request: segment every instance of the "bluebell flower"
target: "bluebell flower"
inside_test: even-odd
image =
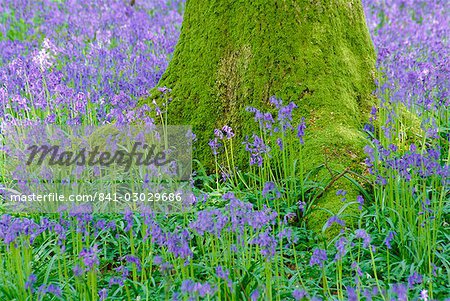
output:
[[[324,265],[324,263],[327,259],[327,254],[325,250],[321,249],[315,249],[309,263],[311,267],[312,266],[317,265],[322,268]]]
[[[370,244],[371,240],[371,238],[369,234],[363,229],[357,229],[355,232],[355,238],[358,238],[363,240],[363,246],[364,248],[368,248]]]
[[[305,298],[307,298],[308,294],[305,292],[307,291],[295,289],[292,293],[293,298],[297,301],[299,301]]]

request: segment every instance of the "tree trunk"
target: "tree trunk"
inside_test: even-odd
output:
[[[191,124],[198,138],[196,155],[205,162],[212,162],[211,151],[208,146],[214,129],[228,124],[242,137],[254,130],[251,114],[245,111],[246,106],[270,109],[269,98],[275,96],[287,102],[294,101],[299,107],[296,118],[305,117],[307,126],[305,141],[306,167],[311,168],[325,162],[332,168],[339,169],[360,163],[363,143],[362,125],[374,100],[371,94],[374,88],[375,53],[366,23],[361,1],[357,0],[187,0],[180,38],[172,60],[158,85],[171,88],[173,100],[169,107],[169,121],[174,124]],[[242,153],[237,154],[242,163],[249,155]]]

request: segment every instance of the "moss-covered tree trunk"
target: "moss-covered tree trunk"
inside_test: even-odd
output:
[[[304,116],[308,127],[305,141],[306,167],[310,168],[324,162],[334,169],[342,169],[353,163],[358,164],[361,158],[363,143],[362,124],[373,101],[371,94],[374,87],[374,74],[375,54],[366,23],[361,1],[357,0],[187,0],[180,38],[172,60],[159,85],[171,88],[173,100],[169,108],[169,119],[172,124],[192,124],[198,138],[197,155],[206,162],[211,162],[211,152],[207,144],[215,128],[219,128],[226,124],[232,126],[240,137],[251,132],[254,128],[250,113],[245,111],[245,107],[270,108],[269,97],[275,96],[287,102],[292,100],[299,106],[297,117]]]

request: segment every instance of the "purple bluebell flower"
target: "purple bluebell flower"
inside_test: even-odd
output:
[[[208,283],[203,283],[205,284],[198,284],[197,286],[197,290],[200,297],[204,297],[208,295],[212,295],[214,292],[214,290],[212,286]]]
[[[56,115],[53,113],[51,114],[50,114],[46,117],[45,121],[47,124],[51,124],[55,123],[56,119]]]
[[[213,155],[217,155],[218,154],[218,150],[220,146],[221,148],[221,144],[219,143],[217,138],[214,139],[209,141],[208,145],[209,145],[213,153]]]
[[[275,184],[275,183],[268,181],[270,182],[266,182],[263,189],[262,194],[263,197],[267,197],[271,192],[274,192],[275,196],[276,199],[280,198],[281,194],[277,188]]]
[[[396,232],[394,231],[389,231],[388,234],[385,239],[385,244],[388,249],[391,249],[392,248],[391,243],[396,234]]]
[[[83,270],[79,265],[75,265],[72,269],[73,272],[76,277],[78,277],[82,275],[83,274]]]
[[[324,265],[324,263],[327,259],[327,255],[326,250],[320,249],[315,249],[309,263],[311,267],[312,266],[317,265],[322,268]]]
[[[292,293],[293,298],[297,301],[299,301],[305,298],[307,298],[308,294],[303,290],[295,289]]]
[[[283,142],[281,138],[277,138],[277,144],[282,152],[283,149]]]
[[[98,254],[100,251],[97,245],[94,245],[94,246],[88,249],[87,248],[83,248],[79,255],[83,262],[85,266],[87,271],[92,270],[94,267],[99,265],[99,261]]]
[[[351,267],[354,271],[355,270],[357,276],[362,277],[363,275],[363,273],[359,265],[355,260],[353,263],[352,261]]]
[[[344,196],[347,194],[347,191],[340,189],[338,191],[337,189],[336,195],[339,196],[339,195]]]
[[[161,265],[163,262],[163,260],[161,256],[157,255],[153,258],[153,263],[156,265]]]
[[[167,94],[171,92],[172,90],[164,86],[165,87],[158,87],[158,91],[164,94]]]
[[[336,195],[338,196],[342,196],[342,199],[340,200],[345,201],[346,199],[346,197],[345,197],[347,193],[347,191],[340,189],[338,191],[337,189]]]
[[[327,229],[332,226],[332,225],[336,223],[337,224],[343,227],[345,227],[345,221],[341,220],[338,216],[334,215],[336,216],[331,216],[327,221],[325,227],[325,229]]]
[[[377,120],[377,110],[378,110],[376,106],[373,106],[371,109],[371,116],[372,120],[371,121]]]
[[[368,133],[373,135],[375,132],[375,127],[371,124],[366,124],[368,123],[364,124],[363,130]]]
[[[30,274],[30,275],[27,280],[25,284],[25,289],[28,289],[33,290],[33,287],[37,280],[37,276],[34,274]]]
[[[360,211],[363,209],[364,202],[364,198],[360,195],[357,196],[357,201],[359,205],[358,208]]]
[[[121,273],[121,277],[124,281],[129,276],[130,272],[128,268],[128,267],[121,265],[117,267],[114,270],[119,273]]]
[[[428,295],[428,291],[424,289],[425,290],[421,290],[420,295],[420,299],[426,301],[428,301],[429,296]]]
[[[292,126],[290,122],[292,121],[292,116],[293,110],[298,107],[297,106],[294,102],[290,102],[288,105],[284,106],[280,106],[279,110],[278,111],[278,118],[277,118],[283,129],[284,132],[288,129],[292,129]]]
[[[108,290],[105,288],[104,288],[100,290],[98,294],[99,294],[99,300],[102,301],[106,299],[108,295]]]
[[[111,277],[109,281],[109,287],[115,286],[116,285],[120,286],[124,286],[125,283],[123,278],[122,277],[118,277],[114,276],[116,277]]]
[[[250,153],[250,164],[253,165],[257,165],[261,167],[263,163],[263,155],[265,154],[269,154],[270,152],[270,147],[265,144],[263,140],[258,136],[255,133],[253,136],[253,143],[249,143],[248,136],[245,142],[244,142],[246,150]]]
[[[129,263],[135,264],[137,269],[140,270],[141,270],[141,263],[139,258],[135,256],[131,255],[127,255],[122,259],[124,259]]]
[[[37,289],[38,293],[44,295],[48,293],[52,294],[58,297],[61,297],[62,295],[62,291],[60,287],[54,284],[49,284],[47,285],[43,284]]]
[[[130,231],[132,229],[134,221],[134,216],[132,211],[128,208],[126,208],[126,209],[123,214],[124,214],[124,219],[126,222],[126,226],[124,230],[126,232]]]
[[[253,291],[250,296],[250,300],[253,301],[258,301],[260,296],[260,293],[258,289],[257,289],[253,290]]]
[[[275,96],[271,96],[269,100],[271,104],[276,105],[274,106],[278,109],[280,109],[282,104],[282,100],[281,99],[277,99]]]
[[[364,248],[368,248],[370,244],[371,240],[371,239],[370,235],[365,231],[367,230],[361,229],[357,229],[355,232],[355,238],[358,238],[363,240],[363,246]]]
[[[216,235],[220,237],[222,230],[225,228],[229,221],[229,217],[223,214],[220,210],[216,209],[208,209],[197,212],[197,219],[189,225],[190,228],[200,235],[204,235],[205,232]]]
[[[272,115],[272,114],[267,112],[263,114],[263,119],[264,129],[268,130],[271,135],[273,134],[274,128],[273,129],[275,121]]]
[[[223,171],[221,173],[221,177],[223,182],[226,182],[231,179],[231,174]]]
[[[397,299],[400,301],[404,301],[408,300],[408,290],[406,286],[402,284],[394,284],[392,288],[392,291],[397,295]]]
[[[221,140],[225,139],[224,138],[224,136],[222,130],[218,129],[215,129],[214,132],[215,137]]]
[[[227,139],[230,139],[235,136],[235,135],[232,128],[227,125],[223,126],[222,130],[226,135]]]
[[[189,230],[185,229],[181,231],[176,230],[172,233],[167,233],[166,239],[164,243],[167,247],[169,251],[175,256],[183,259],[187,259],[191,257],[193,253],[189,245],[190,235]]]
[[[341,260],[346,253],[346,247],[348,243],[348,240],[344,237],[340,237],[340,239],[336,241],[335,246],[337,250],[335,257],[334,261]]]
[[[49,284],[47,287],[47,293],[50,293],[58,297],[60,297],[62,296],[62,292],[61,288],[57,285],[53,284]]]
[[[413,289],[416,284],[421,284],[423,280],[423,277],[418,272],[414,272],[413,274],[408,277],[408,287]]]
[[[251,240],[250,244],[256,244],[260,247],[260,251],[263,256],[267,258],[272,258],[275,254],[278,241],[277,242],[276,238],[271,235],[267,229],[266,231],[259,234],[255,239]]]
[[[302,144],[303,146],[304,142],[303,137],[304,137],[306,128],[305,118],[303,116],[301,122],[298,126],[297,129],[297,137],[299,138],[300,144]]]
[[[226,268],[225,270],[222,266],[218,266],[217,268],[216,266],[216,273],[217,277],[225,281],[226,281],[228,287],[231,288],[232,288],[232,282],[230,278],[230,273]]]
[[[359,300],[355,290],[354,288],[349,286],[349,287],[346,288],[347,292],[347,300],[352,301],[357,301]]]
[[[181,291],[186,294],[193,294],[197,293],[200,297],[205,297],[206,295],[210,295],[214,293],[214,290],[209,283],[204,283],[204,284],[187,279],[182,282],[181,287]]]
[[[307,204],[303,201],[299,201],[298,203],[298,207],[300,211],[300,212],[304,213],[306,209]]]
[[[372,301],[373,297],[371,290],[367,289],[366,288],[363,292],[363,295],[366,301]]]

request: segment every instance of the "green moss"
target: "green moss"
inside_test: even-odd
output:
[[[173,99],[169,109],[169,119],[172,124],[192,124],[198,139],[195,155],[206,164],[214,162],[207,143],[212,136],[213,130],[227,124],[233,127],[241,139],[256,129],[249,113],[244,110],[248,105],[267,110],[273,110],[268,101],[270,96],[277,96],[286,102],[293,101],[299,106],[295,117],[298,121],[303,115],[308,125],[305,148],[305,165],[309,169],[326,161],[333,168],[341,170],[349,165],[358,166],[362,156],[363,137],[360,130],[374,99],[370,96],[374,88],[374,73],[375,53],[366,25],[361,1],[260,0],[234,1],[187,0],[181,35],[172,60],[159,85],[171,88]],[[239,164],[245,165],[247,155],[242,149],[237,155]],[[326,201],[328,207],[335,203]]]

